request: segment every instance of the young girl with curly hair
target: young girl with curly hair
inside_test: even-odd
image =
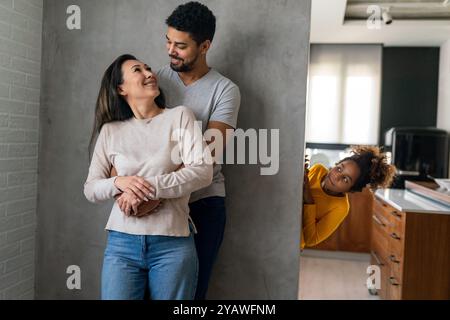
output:
[[[395,174],[395,167],[388,163],[386,155],[378,147],[370,146],[358,146],[352,148],[352,155],[338,162],[334,168],[328,169],[319,163],[309,169],[306,163],[305,168],[303,202],[303,222],[301,244],[301,248],[314,246],[325,240],[332,235],[348,214],[350,207],[347,194],[353,192],[360,192],[368,185],[373,191],[379,188],[386,188],[390,186]]]

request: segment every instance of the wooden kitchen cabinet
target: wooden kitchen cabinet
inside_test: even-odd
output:
[[[450,299],[450,215],[425,212],[417,212],[399,211],[382,199],[376,197],[373,203],[371,249],[371,264],[380,266],[381,278],[381,288],[377,291],[382,299],[398,300],[403,299]]]

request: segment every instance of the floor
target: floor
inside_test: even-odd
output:
[[[319,250],[305,250],[301,253],[300,266],[299,300],[378,300],[379,296],[370,295],[367,288],[366,282],[369,276],[367,273],[367,268],[370,264],[370,255],[366,254],[339,252],[335,252]]]

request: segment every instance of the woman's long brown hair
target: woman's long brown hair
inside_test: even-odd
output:
[[[115,121],[123,121],[131,118],[134,116],[132,110],[124,98],[119,94],[118,89],[119,85],[123,84],[123,80],[122,65],[129,60],[137,60],[135,56],[129,54],[125,54],[120,56],[108,67],[103,76],[96,104],[94,125],[88,149],[90,160],[92,153],[92,151],[96,138],[104,124]],[[160,95],[155,100],[156,105],[160,108],[165,108],[165,96],[160,88]]]

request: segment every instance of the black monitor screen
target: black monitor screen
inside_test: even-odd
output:
[[[443,135],[410,133],[404,133],[398,132],[395,136],[395,148],[393,151],[393,162],[399,171],[418,172],[421,176],[425,176],[429,175],[438,178],[447,178],[448,171],[448,145],[447,136]]]

